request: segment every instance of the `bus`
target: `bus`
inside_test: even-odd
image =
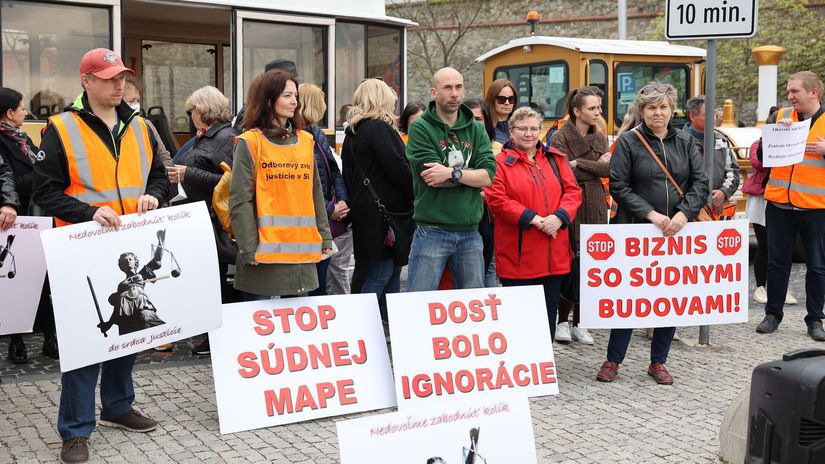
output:
[[[530,106],[543,115],[548,124],[565,116],[566,96],[571,89],[589,85],[600,88],[604,93],[602,113],[607,123],[608,134],[615,134],[622,122],[625,112],[634,99],[638,89],[653,80],[670,82],[677,88],[679,97],[674,122],[679,128],[686,122],[685,103],[691,97],[701,94],[704,79],[703,68],[706,52],[701,48],[671,44],[667,42],[538,36],[530,36],[513,40],[478,57],[475,62],[483,64],[484,92],[494,80],[504,78],[513,82],[518,92],[518,106]]]
[[[301,80],[320,86],[326,94],[328,110],[325,118],[318,124],[330,134],[342,135],[342,113],[346,109],[357,86],[367,77],[380,77],[397,91],[401,108],[406,102],[406,28],[415,23],[386,15],[384,0],[316,0],[305,2],[290,0],[3,0],[0,4],[0,25],[2,40],[0,76],[2,85],[21,91],[32,119],[42,121],[71,103],[81,91],[78,74],[80,59],[86,51],[98,47],[110,48],[121,55],[125,65],[135,70],[142,85],[142,106],[151,120],[167,125],[174,149],[193,135],[183,102],[194,90],[207,85],[215,86],[229,98],[236,112],[243,104],[245,92],[254,76],[263,71],[265,64],[277,58],[295,61]],[[30,134],[38,139],[39,131],[29,129]]]

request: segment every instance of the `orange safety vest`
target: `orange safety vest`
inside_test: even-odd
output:
[[[314,187],[314,141],[312,135],[305,131],[297,131],[298,141],[295,145],[278,145],[271,143],[258,128],[244,132],[237,137],[247,141],[255,166],[255,198],[259,241],[254,258],[261,263],[279,263],[283,264],[316,263],[321,260],[322,238],[317,228],[313,195]]]
[[[790,204],[795,207],[809,209],[825,209],[825,160],[822,156],[811,153],[805,153],[803,160],[795,165],[771,168],[764,195],[766,200],[782,204]],[[819,142],[818,137],[825,137],[825,117],[819,117],[811,127],[807,140],[809,142]],[[788,118],[799,122],[798,113],[792,108],[781,108],[777,115],[777,121]]]
[[[400,137],[403,143],[406,145],[408,144],[408,140],[409,136],[406,132],[405,134],[400,134]]]
[[[113,155],[108,147],[80,116],[70,111],[50,117],[49,121],[56,129],[67,158],[70,184],[63,193],[80,201],[97,207],[108,206],[120,215],[135,213],[137,209],[138,198],[145,193],[147,182],[153,159],[148,129],[144,120],[137,116],[132,119],[121,138],[117,156]],[[55,217],[57,227],[71,224]]]

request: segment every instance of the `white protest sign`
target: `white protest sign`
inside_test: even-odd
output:
[[[37,310],[46,273],[46,265],[40,238],[40,231],[52,228],[52,219],[48,217],[36,217],[18,216],[14,224],[6,231],[0,231],[0,291],[3,301],[0,311],[0,335],[31,332]]]
[[[762,163],[764,167],[778,167],[794,165],[800,162],[804,159],[806,144],[810,129],[811,118],[804,121],[792,123],[789,127],[782,124],[767,124],[762,126]]]
[[[506,393],[495,392],[481,399],[462,399],[407,411],[366,417],[337,422],[338,439],[341,464],[384,464],[388,462],[453,464],[476,463],[506,463],[533,464],[537,462],[534,434],[527,397],[514,392]]]
[[[530,397],[558,394],[556,370],[542,286],[527,286],[392,294],[387,295],[393,362],[396,384],[395,388],[399,409],[404,410],[432,403],[448,404],[456,398],[473,396],[481,400],[491,391],[512,388]]]
[[[757,33],[758,17],[758,0],[667,0],[666,4],[665,35],[668,40],[743,38],[752,37]]]
[[[220,429],[223,434],[344,414],[395,406],[391,368],[375,294],[291,298],[223,305],[223,326],[209,334]]]
[[[122,230],[102,226],[96,222],[76,224],[45,231],[41,235],[48,268],[60,349],[60,365],[63,372],[112,359],[206,332],[219,326],[221,321],[218,264],[211,222],[205,204],[200,202],[137,214],[121,216]]]
[[[581,225],[581,326],[589,328],[622,328],[692,326],[748,322],[748,224],[746,220],[690,222],[674,237],[664,238],[660,229],[651,224],[613,225]]]

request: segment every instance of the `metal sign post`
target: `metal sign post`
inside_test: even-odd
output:
[[[758,15],[758,0],[726,0],[721,3],[715,0],[667,0],[665,35],[668,40],[707,40],[707,49],[705,67],[705,96],[704,167],[708,180],[712,186],[713,172],[713,156],[715,144],[714,118],[715,114],[717,64],[717,44],[716,39],[753,37],[757,33]],[[708,345],[710,336],[709,326],[701,326],[699,332],[699,345]],[[707,202],[711,203],[710,191]]]

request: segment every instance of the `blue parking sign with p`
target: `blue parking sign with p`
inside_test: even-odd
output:
[[[636,93],[636,81],[633,77],[633,73],[617,73],[618,87],[618,93]]]

